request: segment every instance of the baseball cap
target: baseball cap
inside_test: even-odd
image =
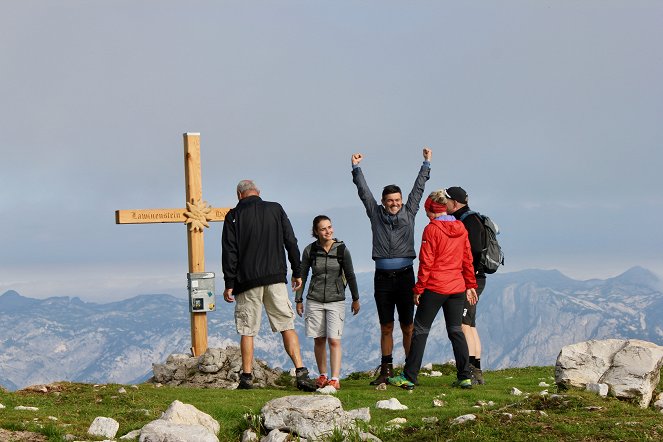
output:
[[[467,204],[468,200],[468,194],[463,188],[455,186],[456,187],[450,187],[445,189],[445,194],[448,198],[456,201],[463,204]]]

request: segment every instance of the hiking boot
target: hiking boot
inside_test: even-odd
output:
[[[328,381],[328,379],[326,375],[320,375],[315,382],[317,388],[322,388],[327,385]]]
[[[239,383],[237,387],[237,389],[252,389],[254,388],[253,383],[253,379],[252,374],[248,373],[241,373],[240,376]]]
[[[379,385],[383,383],[387,383],[388,378],[393,376],[393,363],[382,363],[380,367],[380,373],[376,379],[370,382],[370,385]]]
[[[475,384],[484,385],[485,381],[483,377],[482,370],[473,366],[471,367],[472,373],[472,383]]]
[[[339,380],[331,379],[333,380],[329,380],[326,385],[334,387],[336,390],[340,390],[340,382]]]
[[[456,387],[464,389],[471,389],[472,387],[472,380],[470,379],[464,379],[460,380],[456,380],[454,383],[453,381],[452,387]]]
[[[316,384],[313,380],[309,378],[309,373],[306,367],[301,367],[303,368],[296,369],[296,386],[299,390],[309,392],[313,392],[317,390]]]
[[[402,388],[406,390],[414,390],[415,384],[408,380],[404,375],[405,374],[401,374],[393,377],[389,377],[387,381],[391,385]]]

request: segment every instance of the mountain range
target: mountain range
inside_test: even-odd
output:
[[[6,291],[0,298],[0,385],[12,390],[35,384],[63,380],[96,383],[138,383],[150,378],[152,363],[162,363],[171,353],[188,353],[190,348],[190,323],[187,300],[164,294],[144,295],[106,304],[92,303],[69,297],[54,297],[41,300],[24,297],[14,291]],[[555,270],[528,270],[490,275],[478,308],[477,324],[483,345],[482,367],[486,369],[553,364],[562,346],[590,339],[619,338],[641,339],[663,345],[663,294],[661,280],[652,272],[640,267],[635,267],[618,276],[603,280],[574,280]],[[375,368],[380,360],[378,319],[372,294],[372,272],[358,273],[361,307],[359,315],[347,314],[343,339],[343,375]],[[233,306],[225,303],[218,294],[217,310],[208,314],[208,347],[238,345],[239,340],[234,327]],[[275,367],[290,368],[291,362],[283,350],[280,335],[271,332],[264,316],[260,333],[255,342],[255,355]],[[441,312],[433,325],[423,362],[444,362],[453,358]],[[298,318],[296,324],[302,346],[303,359],[312,372],[316,372],[311,339],[304,336],[302,319]],[[404,361],[400,331],[395,331],[395,363]]]

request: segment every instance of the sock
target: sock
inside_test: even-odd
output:
[[[478,369],[482,369],[481,368],[480,358],[475,358],[475,362],[474,366]]]
[[[331,380],[339,381],[339,378],[337,377],[332,377]]]
[[[252,379],[252,373],[246,373],[242,372],[241,374],[241,378],[242,377],[246,379]]]
[[[296,368],[296,372],[295,370],[296,375],[297,375],[308,370],[307,369],[306,367],[299,367],[301,368]]]
[[[469,360],[470,364],[477,368],[479,368],[476,364],[476,357],[474,356],[469,356]]]
[[[388,363],[393,363],[393,359],[392,355],[388,355],[384,356],[384,354],[381,359],[381,363],[383,364]]]

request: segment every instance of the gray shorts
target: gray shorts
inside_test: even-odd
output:
[[[295,316],[285,283],[279,283],[254,288],[243,292],[235,296],[235,321],[238,334],[245,336],[256,336],[260,328],[263,304],[265,309],[272,331],[277,332],[294,329],[294,320]]]
[[[307,300],[305,304],[305,320],[306,336],[314,338],[324,337],[331,338],[340,339],[343,332],[346,306],[344,301],[322,303],[317,301]]]

